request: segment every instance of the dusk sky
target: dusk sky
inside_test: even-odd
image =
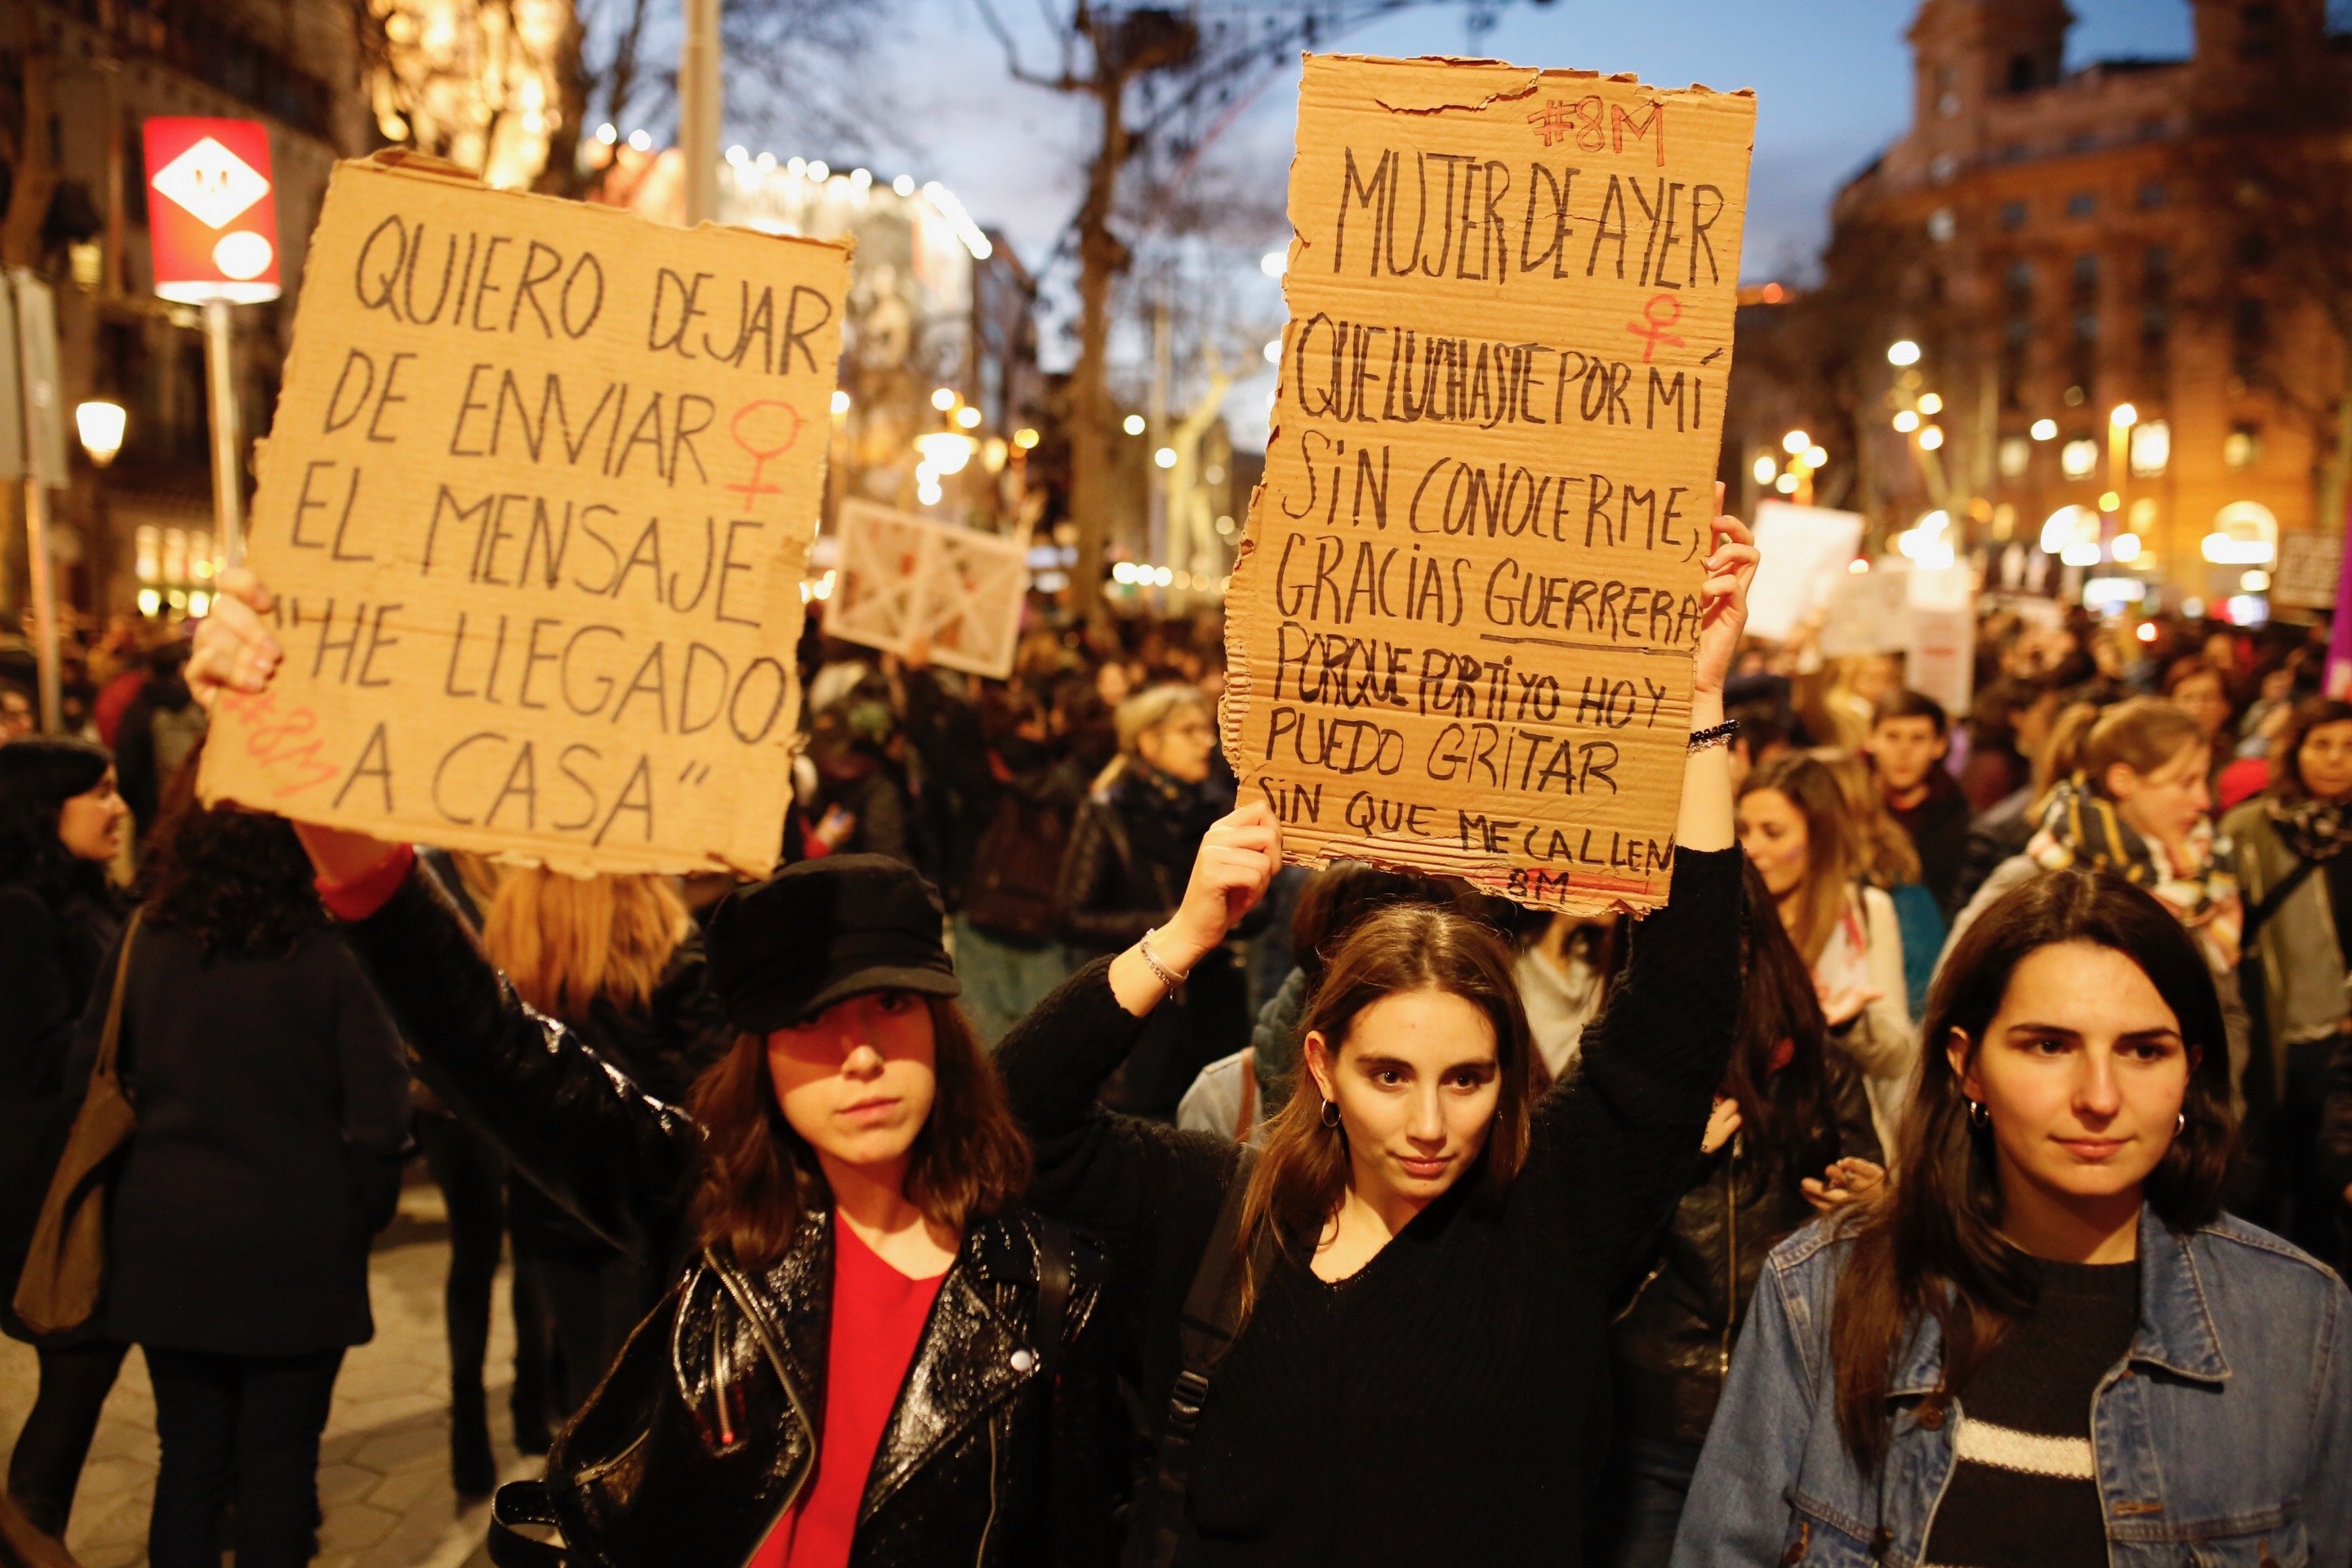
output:
[[[1757,90],[1759,116],[1743,272],[1750,279],[1802,274],[1824,236],[1828,203],[1838,185],[1900,132],[1907,117],[1910,63],[1903,34],[1916,7],[1903,0],[1568,0],[1539,7],[1521,2],[1502,11],[1483,52],[1520,64],[1635,72],[1650,82]],[[1074,211],[1082,184],[1078,157],[1094,134],[1083,103],[1013,81],[972,0],[906,0],[908,25],[885,54],[922,110],[900,135],[916,174],[946,182],[982,223],[1003,229],[1024,261],[1042,258]],[[2074,0],[2069,65],[2121,55],[2185,55],[2191,30],[2188,0]],[[1223,134],[1211,157],[1224,172],[1278,188],[1286,177],[1296,113],[1296,68],[1271,76],[1255,104]],[[1461,54],[1466,46],[1463,7],[1431,4],[1325,43],[1329,49],[1389,55]],[[1050,65],[1036,0],[997,0],[999,15],[1022,37],[1033,69]],[[1267,377],[1235,392],[1232,408],[1263,407]],[[1061,333],[1047,334],[1046,360],[1063,363],[1070,352]],[[1279,303],[1267,282],[1268,310],[1279,320]]]

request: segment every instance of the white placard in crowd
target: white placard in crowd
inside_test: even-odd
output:
[[[1026,540],[984,534],[854,500],[842,505],[837,529],[840,564],[824,629],[834,636],[901,656],[920,648],[940,667],[1002,679],[1011,674],[1029,579]]]
[[[2299,531],[2284,533],[2279,541],[2277,563],[2269,595],[2273,606],[2302,609],[2331,609],[2336,605],[2344,544],[2342,533],[2330,531]]]
[[[1748,630],[1752,635],[1771,641],[1786,640],[1809,612],[1824,604],[1839,575],[1844,574],[1860,541],[1864,521],[1859,514],[1767,500],[1758,506],[1753,529],[1762,559],[1750,588]]]
[[[1825,599],[1826,616],[1818,641],[1821,652],[1827,657],[1901,652],[1908,647],[1907,610],[1912,564],[1901,557],[1887,557],[1874,563],[1867,573],[1847,572],[1832,579]]]
[[[1963,564],[1936,569],[1914,568],[1906,573],[1905,621],[1906,685],[1932,698],[1955,718],[1966,715],[1972,700],[1975,619],[1975,586],[1969,567]]]

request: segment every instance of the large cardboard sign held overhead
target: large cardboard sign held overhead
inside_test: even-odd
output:
[[[846,247],[709,226],[681,232],[614,210],[488,189],[438,163],[396,159],[337,166],[311,242],[276,422],[260,453],[248,561],[274,591],[285,663],[267,697],[226,701],[215,716],[201,781],[204,796],[380,835],[534,860],[568,871],[770,870],[780,848],[799,697],[794,668],[803,563],[815,531],[848,267]]]
[[[840,507],[836,531],[841,548],[837,584],[825,613],[824,630],[834,636],[901,656],[919,651],[944,668],[1003,679],[1012,674],[1029,580],[1025,539],[988,535],[864,501],[851,500]]]
[[[1754,105],[1752,96],[1485,61],[1308,57],[1290,191],[1289,313],[1268,462],[1227,602],[1228,677],[1223,741],[1245,792],[1275,805],[1290,857],[1312,863],[1349,856],[1469,878],[1521,903],[1579,910],[1654,907],[1665,900],[1687,735],[1690,679],[1731,344]]]

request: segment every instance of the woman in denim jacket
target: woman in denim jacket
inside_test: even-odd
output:
[[[2021,885],[1984,913],[1949,955],[1930,998],[1918,1096],[1901,1131],[1891,1194],[1857,1215],[1812,1226],[1776,1249],[1759,1283],[1677,1537],[1675,1568],[2043,1567],[2090,1563],[2110,1568],[2345,1568],[2352,1563],[2352,1298],[2334,1273],[2277,1237],[2220,1213],[2220,1189],[2232,1142],[2225,1031],[2210,975],[2178,920],[2147,894],[2112,876],[2055,871]]]

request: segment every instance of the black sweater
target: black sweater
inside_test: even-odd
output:
[[[1419,1216],[1357,1275],[1335,1286],[1318,1281],[1301,1258],[1285,1260],[1213,1379],[1195,1443],[1182,1563],[1572,1564],[1579,1561],[1585,1493],[1606,1444],[1606,1309],[1688,1179],[1730,1047],[1738,997],[1739,855],[1729,851],[1677,855],[1671,906],[1637,927],[1625,981],[1606,1016],[1587,1031],[1583,1072],[1537,1107],[1528,1163],[1501,1205],[1488,1207],[1459,1187]],[[1093,1232],[1112,1254],[1114,1321],[1156,1432],[1180,1362],[1175,1321],[1237,1161],[1231,1142],[1112,1115],[1093,1103],[1097,1085],[1118,1062],[1140,1025],[1118,1007],[1098,963],[1057,990],[1000,1049],[997,1062],[1036,1149],[1035,1206]]]

